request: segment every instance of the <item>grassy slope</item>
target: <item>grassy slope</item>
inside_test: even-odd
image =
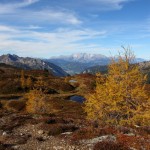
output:
[[[136,145],[137,147],[139,143],[145,142],[149,138],[150,134],[149,127],[142,128],[128,127],[127,128],[121,127],[105,127],[97,128],[96,125],[91,124],[85,120],[86,116],[82,108],[83,108],[84,104],[80,104],[72,101],[68,101],[70,96],[75,95],[81,95],[85,96],[90,92],[94,91],[95,85],[95,76],[93,75],[85,74],[81,75],[77,75],[65,78],[58,78],[51,75],[46,72],[36,70],[38,71],[25,71],[25,77],[32,76],[34,83],[40,75],[42,76],[44,81],[49,89],[56,91],[56,93],[51,94],[47,94],[47,99],[46,103],[49,107],[49,114],[45,115],[28,115],[32,118],[30,121],[36,124],[43,124],[39,127],[46,132],[48,129],[49,134],[56,135],[60,134],[66,131],[72,131],[73,133],[69,138],[74,142],[84,139],[90,139],[98,136],[107,135],[115,135],[119,143],[115,143],[119,145],[121,144],[134,147]],[[5,127],[8,128],[10,124],[10,128],[12,128],[11,124],[12,126],[17,121],[19,122],[20,117],[26,113],[25,108],[26,102],[27,100],[25,95],[28,91],[28,89],[25,91],[21,89],[20,78],[21,74],[21,70],[8,66],[0,66],[0,109],[0,114],[5,117],[5,111],[13,112],[14,115],[18,115],[16,120],[1,127]],[[52,120],[48,119],[50,121],[56,120],[55,123],[48,124],[44,121],[52,115]],[[112,148],[114,145],[114,143],[109,143],[113,145],[110,145],[107,143],[100,143],[100,147],[102,145],[106,146],[105,150],[108,145]],[[76,80],[76,83],[69,83],[70,79]],[[146,85],[146,89],[149,93],[150,85]],[[129,133],[134,133],[135,137],[126,135]],[[14,116],[10,115],[10,119]],[[27,124],[30,123],[27,119]],[[42,119],[37,119],[40,117]],[[96,146],[99,148],[99,145]],[[21,124],[18,126],[22,126]]]

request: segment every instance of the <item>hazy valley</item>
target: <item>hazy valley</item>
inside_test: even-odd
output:
[[[49,59],[45,59],[45,61],[54,63],[55,64],[59,66],[68,73],[73,75],[74,74],[78,74],[83,72],[85,71],[86,73],[88,68],[88,71],[90,67],[100,66],[100,68],[107,65],[111,62],[111,57],[108,57],[104,55],[100,54],[96,54],[80,53],[76,53],[78,54],[74,54],[67,56],[65,56],[53,57]],[[134,61],[137,62],[142,62],[145,60],[141,58],[138,58]],[[100,71],[102,71],[101,69]]]

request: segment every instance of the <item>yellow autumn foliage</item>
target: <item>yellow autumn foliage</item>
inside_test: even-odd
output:
[[[32,89],[33,85],[33,82],[31,78],[32,77],[28,77],[26,81],[26,84],[27,88]]]
[[[32,113],[46,113],[47,109],[47,106],[45,102],[46,100],[46,95],[43,90],[44,85],[45,86],[43,81],[42,78],[39,78],[35,85],[33,90],[30,90],[28,94],[27,95],[28,101],[26,103],[26,108],[27,112]]]
[[[46,108],[45,102],[45,98],[46,98],[42,91],[36,90],[38,89],[32,89],[34,90],[30,90],[30,91],[27,95],[28,101],[26,103],[26,108],[27,112],[32,113],[44,113],[45,111],[45,106]]]
[[[21,76],[20,80],[22,89],[25,89],[26,85],[25,76],[24,70],[21,71]]]
[[[134,60],[134,55],[129,49],[125,49],[123,56],[119,54],[118,60],[116,62],[115,58],[112,58],[112,62],[110,63],[109,68],[108,75],[106,76],[102,76],[99,72],[97,75],[97,84],[95,92],[87,96],[87,100],[85,103],[85,111],[87,114],[88,119],[97,121],[100,123],[117,125],[120,124],[120,125],[133,124],[143,125],[150,124],[150,101],[144,89],[146,78],[140,71],[138,65],[132,63]]]

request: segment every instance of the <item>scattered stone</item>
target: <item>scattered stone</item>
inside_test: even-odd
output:
[[[17,150],[19,147],[20,146],[16,145],[11,147],[15,150]]]
[[[133,133],[129,133],[124,135],[131,136],[135,136],[135,134]]]
[[[66,132],[62,133],[62,135],[69,135],[73,133],[71,132]]]
[[[41,135],[45,133],[44,132],[43,130],[39,130],[38,133],[39,134]]]
[[[141,127],[137,125],[133,125],[137,128],[139,128]]]
[[[7,135],[7,132],[3,132],[2,135],[5,136]]]
[[[20,133],[21,136],[23,136],[23,133]]]
[[[102,136],[95,138],[87,140],[81,140],[81,144],[82,143],[89,145],[93,145],[99,142],[101,142],[107,140],[107,141],[111,141],[115,142],[116,141],[116,137],[112,135],[104,135],[106,136]]]

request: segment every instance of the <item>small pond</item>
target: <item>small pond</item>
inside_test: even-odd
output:
[[[79,102],[77,103],[82,103],[86,100],[85,99],[83,96],[73,95],[75,96],[71,96],[70,99],[72,101]]]

